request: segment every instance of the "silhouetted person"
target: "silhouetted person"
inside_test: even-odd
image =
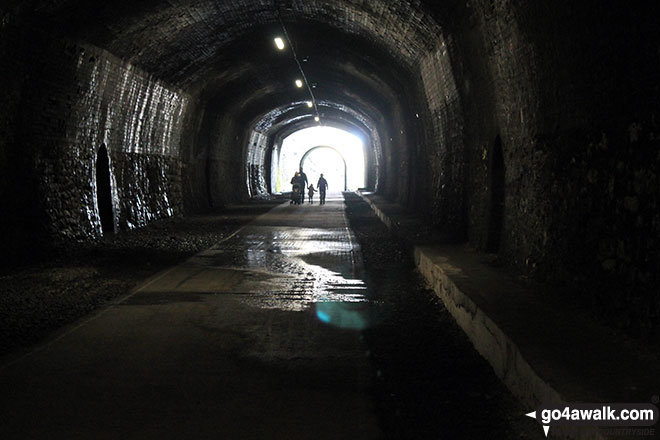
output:
[[[328,189],[328,184],[326,180],[321,173],[319,179],[317,183],[317,188],[319,192],[320,196],[320,204],[325,204],[326,193],[327,187]]]
[[[305,197],[305,187],[306,189],[309,183],[306,175],[303,171],[303,167],[300,167],[300,171],[299,172],[300,176],[301,192],[301,203],[304,203]]]
[[[313,196],[316,191],[313,185],[314,184],[310,184],[308,188],[308,202],[311,204],[313,204]]]
[[[299,172],[296,172],[294,176],[291,180],[292,188],[292,192],[290,204],[301,204],[301,196],[304,200],[304,188],[301,183],[302,179]]]

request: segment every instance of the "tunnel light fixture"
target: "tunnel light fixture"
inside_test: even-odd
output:
[[[286,47],[285,46],[283,39],[279,37],[275,37],[277,38],[274,38],[275,46],[276,44],[277,49],[282,50]]]
[[[312,108],[316,107],[316,100],[312,90],[316,84],[312,83],[310,88],[310,83],[306,76],[293,44],[282,19],[278,11],[278,19],[283,32],[283,38],[279,38],[282,40],[282,44],[284,44],[283,39],[285,38],[288,46],[301,76],[301,78],[295,79],[295,84],[297,88],[301,88],[306,87],[309,94],[310,101],[306,101],[307,108]],[[320,119],[318,117],[318,109],[317,112],[317,123]],[[279,46],[276,38],[275,44]]]

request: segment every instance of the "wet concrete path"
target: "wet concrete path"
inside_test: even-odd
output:
[[[351,193],[330,198],[325,206],[280,204],[206,250],[144,282],[137,291],[62,332],[24,356],[0,366],[0,439],[281,439],[541,439],[542,431],[508,392],[416,272],[410,256],[361,199]]]
[[[1,438],[98,439],[122,438],[315,439],[365,439],[382,437],[369,391],[372,375],[361,330],[371,325],[379,305],[370,299],[363,281],[360,253],[346,221],[342,199],[336,197],[323,206],[284,204],[261,216],[224,241],[146,282],[132,295],[107,308],[0,370]]]

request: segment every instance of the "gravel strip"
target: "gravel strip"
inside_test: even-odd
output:
[[[171,218],[158,221],[146,227],[116,234],[95,242],[81,243],[68,243],[64,246],[33,253],[33,263],[19,266],[5,266],[0,273],[0,358],[35,344],[60,327],[70,324],[114,299],[126,294],[143,280],[156,273],[180,262],[192,255],[210,247],[259,215],[264,213],[280,202],[259,202],[231,207],[221,212],[205,215]]]

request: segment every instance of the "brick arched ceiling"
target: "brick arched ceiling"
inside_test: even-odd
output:
[[[317,99],[349,107],[369,118],[381,117],[373,109],[386,109],[405,88],[420,56],[434,47],[441,29],[423,1],[316,0],[281,1],[277,0],[142,0],[99,2],[92,0],[35,0],[31,2],[9,0],[17,12],[29,14],[35,24],[53,34],[89,42],[105,49],[174,86],[195,94],[218,110],[232,109],[242,121],[249,121],[271,110],[308,97],[303,90],[296,90],[292,80],[299,75],[290,53],[275,51],[272,37],[282,34],[281,22],[286,26]]]
[[[376,2],[361,0],[302,0],[292,1],[270,0],[151,0],[99,2],[92,0],[39,0],[30,2],[16,2],[22,9],[36,12],[38,17],[73,37],[84,38],[120,56],[125,57],[162,78],[173,78],[183,81],[182,72],[205,72],[232,42],[243,39],[253,39],[254,29],[261,27],[279,27],[279,17],[286,23],[325,24],[346,34],[376,41],[386,49],[392,58],[410,64],[418,59],[420,52],[431,48],[440,29],[420,1],[400,1]]]
[[[358,39],[332,35],[333,29],[318,24],[315,30],[289,26],[289,33],[313,38],[301,38],[296,50],[315,97],[319,101],[324,100],[346,105],[373,118],[375,109],[387,108],[398,93],[404,92],[410,73],[405,69],[390,60],[376,47],[369,47],[369,43]],[[294,86],[294,79],[300,77],[297,67],[290,54],[277,52],[272,43],[273,31],[268,30],[251,39],[237,43],[240,47],[234,50],[239,53],[256,53],[251,47],[256,39],[259,46],[265,46],[254,61],[246,57],[234,59],[234,65],[230,62],[222,67],[221,74],[213,76],[203,84],[200,94],[216,109],[238,108],[240,113],[247,120],[272,109],[297,101],[304,101],[310,99],[306,88],[299,89]]]
[[[252,124],[257,131],[285,137],[291,133],[307,126],[314,125],[312,116],[303,102],[295,102],[289,105],[277,108],[263,115]],[[363,113],[360,113],[349,107],[332,102],[324,101],[318,101],[319,112],[324,121],[322,125],[348,129],[359,132],[364,137],[370,137],[376,128],[374,121],[365,117]]]

